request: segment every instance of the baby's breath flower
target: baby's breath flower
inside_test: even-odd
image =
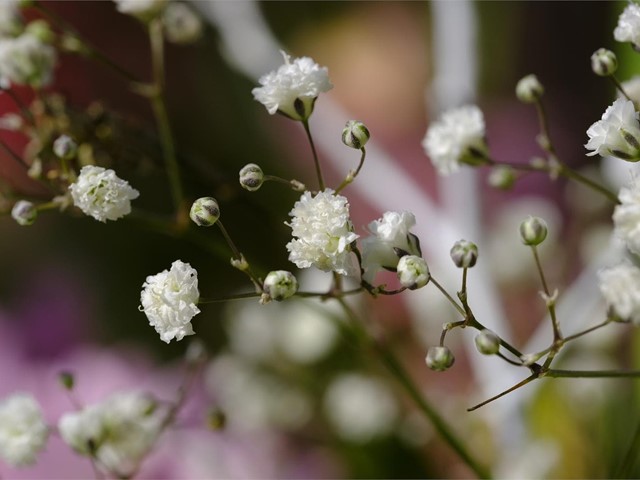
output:
[[[614,52],[604,48],[600,48],[593,53],[591,57],[592,70],[599,76],[608,76],[614,74],[618,65],[617,58]]]
[[[618,197],[621,203],[614,209],[613,220],[615,229],[615,233],[625,241],[630,251],[636,254],[640,254],[640,186],[634,181],[628,186],[621,188]]]
[[[212,197],[201,197],[192,204],[190,211],[190,217],[193,222],[202,227],[208,227],[214,225],[218,220],[220,216],[220,210],[217,201]]]
[[[41,409],[37,402],[30,394],[16,393],[0,401],[0,457],[13,466],[18,467],[35,464],[37,454],[45,445],[48,435],[48,429],[44,421]]]
[[[32,225],[35,221],[38,213],[35,205],[31,202],[24,200],[20,200],[15,203],[12,209],[11,214],[12,217],[19,225],[24,226]]]
[[[422,143],[427,154],[440,174],[445,175],[458,171],[460,163],[466,163],[472,165],[478,165],[484,163],[488,154],[485,139],[485,125],[483,115],[479,108],[473,105],[468,105],[445,112],[439,120],[431,124]]]
[[[117,177],[113,170],[91,165],[87,165],[82,168],[78,177],[74,183],[69,186],[74,205],[79,208],[86,214],[102,222],[109,220],[116,220],[130,213],[131,209],[130,201],[138,197],[140,193],[131,187],[128,182]]]
[[[168,41],[179,44],[187,44],[195,42],[201,37],[203,29],[203,25],[200,18],[186,3],[173,1],[168,4],[163,15],[163,23],[166,36]]]
[[[28,33],[24,33],[16,38],[0,38],[0,76],[14,84],[23,85],[39,88],[48,85],[51,81],[56,59],[55,49],[50,45],[45,44],[37,37]]]
[[[614,39],[620,42],[630,42],[637,48],[640,44],[640,6],[633,2],[629,2],[623,12],[619,17],[617,26],[614,30]]]
[[[333,86],[329,80],[327,67],[321,67],[308,57],[295,58],[292,62],[289,55],[283,52],[285,63],[277,70],[261,77],[258,82],[263,86],[254,88],[252,92],[254,98],[265,106],[270,114],[281,113],[295,120],[305,121],[312,113],[315,101],[319,94],[330,90]]]
[[[586,154],[592,156],[598,154],[602,156],[611,156],[634,162],[640,160],[640,125],[638,121],[638,114],[635,110],[633,102],[625,99],[619,98],[606,110],[601,119],[593,124],[587,131],[590,140],[584,147],[593,151]]]
[[[399,259],[397,266],[397,274],[401,285],[412,290],[420,288],[426,285],[430,279],[430,275],[427,263],[423,258],[413,255],[406,255]]]
[[[487,329],[483,329],[474,339],[477,350],[481,353],[485,355],[493,355],[499,352],[500,344],[500,338],[492,331]]]
[[[539,100],[544,93],[544,88],[535,74],[529,74],[519,80],[516,86],[516,95],[519,100],[524,103],[533,103]]]
[[[547,238],[548,228],[546,222],[541,218],[533,216],[530,216],[520,224],[519,231],[522,242],[526,245],[531,246],[536,246],[542,243]]]
[[[141,293],[141,305],[139,309],[147,315],[150,324],[159,333],[161,340],[167,343],[174,338],[178,341],[188,335],[193,335],[194,333],[190,320],[201,311],[197,306],[199,298],[197,271],[187,263],[175,260],[169,271],[165,270],[155,275],[147,277]]]
[[[67,135],[61,135],[54,141],[53,146],[53,150],[56,156],[62,159],[70,159],[74,157],[77,152],[77,144],[72,138]]]
[[[459,268],[470,268],[475,265],[478,257],[478,248],[474,243],[463,239],[461,239],[454,244],[450,251],[450,255],[455,265]]]
[[[604,269],[599,272],[599,288],[609,307],[615,315],[624,320],[629,320],[640,326],[640,290],[637,285],[640,285],[640,269],[630,263],[623,263],[616,266]]]
[[[264,303],[269,300],[281,301],[294,295],[298,288],[298,283],[296,277],[290,272],[282,270],[269,272],[264,281],[263,287],[266,297]]]
[[[143,21],[149,21],[158,16],[165,8],[169,0],[114,0],[118,11],[122,13],[134,16]]]
[[[0,2],[0,37],[13,37],[19,34],[23,26],[23,20],[21,16],[19,6],[20,0],[4,0]]]
[[[240,170],[239,175],[239,180],[241,187],[249,191],[255,191],[259,189],[264,182],[264,174],[260,166],[253,163],[251,163],[246,165]]]
[[[355,149],[362,149],[368,141],[370,137],[370,133],[366,126],[362,122],[354,120],[348,120],[344,128],[342,134],[342,141],[345,145]]]
[[[444,371],[451,367],[455,363],[455,358],[449,348],[445,346],[431,346],[428,350],[425,360],[429,369],[436,371]]]
[[[327,189],[314,196],[308,191],[304,193],[289,214],[293,218],[288,225],[292,228],[292,235],[294,239],[287,244],[290,261],[300,268],[308,268],[312,266],[324,271],[333,271],[347,276],[350,272],[349,264],[350,244],[359,237],[353,231],[349,215],[349,205],[346,197],[335,195],[333,190]]]

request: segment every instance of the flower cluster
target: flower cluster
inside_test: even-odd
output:
[[[607,268],[599,272],[599,284],[600,290],[612,312],[621,319],[631,321],[640,326],[640,291],[637,286],[640,285],[640,268],[628,263],[623,263],[613,267]]]
[[[23,466],[35,463],[37,454],[45,445],[49,431],[44,421],[40,407],[34,398],[30,395],[21,393],[16,393],[0,402],[0,457],[12,466]]]
[[[633,102],[625,99],[619,98],[606,110],[601,119],[593,124],[587,131],[590,140],[584,147],[592,151],[586,154],[592,156],[598,154],[604,156],[611,156],[634,162],[640,160],[640,124],[638,118],[638,114],[635,110]]]
[[[618,23],[614,31],[614,39],[620,42],[627,42],[631,43],[635,46],[640,46],[640,6],[633,2],[629,2],[625,9],[618,19]]]
[[[616,234],[625,241],[630,251],[636,254],[640,254],[640,186],[634,181],[631,185],[621,188],[618,196],[620,203],[614,210],[613,218]]]
[[[45,43],[36,36],[27,31],[16,38],[0,38],[0,78],[18,85],[27,85],[38,88],[48,85],[52,79],[53,71],[57,58],[55,50],[52,46]]]

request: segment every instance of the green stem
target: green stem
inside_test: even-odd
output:
[[[620,467],[616,473],[612,478],[629,478],[630,471],[633,467],[637,459],[637,453],[640,448],[640,422],[639,422],[634,435],[630,446],[628,450]]]
[[[550,369],[544,372],[544,377],[561,378],[640,378],[640,371],[637,370],[629,371],[609,370],[595,371],[567,370]]]
[[[471,412],[508,394],[526,385],[537,378],[538,378],[538,374],[532,374],[527,378],[506,390],[472,407],[467,409],[467,411]]]
[[[612,82],[615,86],[618,91],[628,100],[634,102],[626,92],[621,84],[616,77],[612,74],[613,75],[609,75],[609,77]]]
[[[572,179],[577,181],[590,188],[602,194],[615,204],[619,204],[620,202],[616,194],[605,187],[593,181],[570,168],[563,164],[561,164],[560,172],[559,173],[566,178]]]
[[[361,148],[362,155],[358,166],[354,173],[349,175],[340,185],[335,192],[336,194],[343,190],[346,186],[353,182],[359,173],[364,163],[366,157],[366,153],[365,146]]]
[[[560,342],[562,338],[555,310],[555,300],[546,301],[552,324],[553,332],[554,342]],[[531,245],[532,250],[537,268],[543,287],[543,289],[547,299],[551,299],[551,294],[547,284],[542,266],[539,257],[536,245]]]
[[[455,300],[433,276],[431,276],[430,281],[447,299],[462,316],[466,318],[466,313],[462,306],[459,305]]]
[[[244,257],[231,238],[226,229],[219,219],[216,223],[222,234],[226,242],[229,246],[233,253],[233,256],[238,260],[243,260]],[[262,283],[258,278],[252,271],[250,267],[246,267],[248,268],[242,270],[251,280],[255,286],[258,291],[262,292],[263,288]]]
[[[319,161],[318,157],[313,140],[310,130],[308,119],[302,121],[303,126],[307,136],[311,148],[317,177],[319,185],[319,190],[322,191],[325,189],[325,185]]]

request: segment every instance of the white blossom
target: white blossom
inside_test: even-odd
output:
[[[196,305],[199,299],[197,272],[187,263],[177,260],[172,263],[171,269],[147,277],[141,293],[141,304],[140,309],[147,315],[150,325],[154,327],[164,342],[168,343],[174,338],[179,341],[185,336],[194,334],[190,320],[201,311]]]
[[[24,200],[18,200],[14,205],[11,212],[12,217],[19,225],[24,226],[32,225],[35,221],[38,215],[38,211],[36,207],[32,202]]]
[[[263,86],[254,88],[252,92],[254,98],[265,106],[270,114],[281,113],[295,120],[306,120],[312,113],[315,100],[319,94],[330,90],[333,86],[329,79],[327,67],[321,67],[309,57],[295,58],[292,62],[289,55],[282,51],[285,62],[277,71],[268,73],[260,78],[259,83]]]
[[[161,431],[162,416],[157,414],[155,400],[140,392],[126,392],[112,395],[102,402],[88,406],[79,411],[71,412],[62,416],[58,424],[58,429],[62,438],[68,445],[81,454],[95,457],[97,465],[108,472],[124,477],[129,476],[135,472],[140,462],[151,449]]]
[[[630,263],[622,263],[616,266],[604,269],[599,272],[599,288],[609,307],[617,316],[624,320],[629,320],[636,324],[640,325],[640,290],[637,285],[640,285],[640,269]]]
[[[615,233],[625,241],[629,250],[636,254],[640,254],[640,186],[634,181],[629,186],[621,188],[618,197],[621,203],[615,207],[613,216],[614,228]]]
[[[417,237],[409,232],[415,224],[415,217],[411,212],[384,212],[383,217],[372,222],[367,226],[372,235],[364,238],[361,245],[362,249],[362,266],[365,272],[363,278],[368,283],[372,283],[377,272],[384,268],[394,270],[400,258],[394,249],[399,249],[412,255],[421,255]]]
[[[439,120],[431,124],[422,143],[427,154],[440,174],[446,175],[458,171],[460,163],[477,164],[483,163],[487,150],[485,139],[485,125],[482,112],[477,106],[467,105],[445,112]]]
[[[37,402],[31,395],[23,393],[16,393],[0,401],[0,457],[13,466],[20,467],[35,463],[37,454],[45,445],[48,435],[48,428],[44,421],[41,409]]]
[[[640,125],[638,121],[638,114],[635,110],[633,102],[625,99],[619,98],[606,110],[601,119],[593,124],[587,131],[589,142],[584,146],[589,150],[593,150],[586,155],[591,156],[598,154],[604,156],[610,155],[625,160],[634,162],[640,160]]]
[[[193,43],[201,37],[203,29],[202,19],[187,5],[181,2],[172,1],[166,8],[163,15],[163,23],[166,37],[171,42],[179,44],[186,44]]]
[[[131,209],[130,201],[138,197],[140,193],[131,187],[128,182],[119,178],[113,170],[91,165],[82,168],[77,179],[69,188],[75,206],[79,208],[86,214],[102,222],[109,220],[116,220],[130,213]]]
[[[0,38],[0,77],[12,83],[20,85],[28,85],[35,88],[39,88],[47,85],[51,82],[56,61],[56,53],[53,47],[44,43],[34,35],[27,33],[14,38]]]
[[[415,255],[406,255],[399,259],[397,267],[397,273],[399,281],[402,286],[413,290],[424,287],[430,280],[430,275],[427,263],[423,258]]]
[[[122,13],[134,16],[144,21],[151,20],[163,11],[169,0],[114,0],[118,11]]]
[[[12,37],[18,34],[23,26],[23,21],[20,12],[20,0],[2,0],[0,3],[0,37]]]
[[[633,2],[629,2],[625,9],[619,17],[617,26],[614,30],[614,39],[620,42],[628,42],[632,43],[636,46],[640,45],[640,6]]]
[[[288,225],[292,228],[292,236],[295,238],[286,245],[289,252],[289,260],[301,268],[308,268],[312,266],[324,271],[334,271],[343,275],[351,274],[350,261],[350,244],[359,237],[354,233],[349,214],[349,205],[346,197],[335,195],[333,190],[327,189],[314,196],[308,191],[304,193],[289,214],[293,218]]]

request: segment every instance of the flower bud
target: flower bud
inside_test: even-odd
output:
[[[485,355],[493,355],[498,353],[500,345],[500,339],[495,333],[487,329],[483,329],[475,338],[475,343],[477,350],[481,353]]]
[[[534,103],[540,99],[544,92],[544,88],[535,75],[531,74],[524,77],[517,83],[516,90],[516,95],[519,100],[524,103]]]
[[[370,133],[367,128],[362,122],[354,120],[348,120],[344,128],[342,134],[342,141],[347,146],[356,149],[362,149],[368,141],[370,137]]]
[[[19,225],[24,226],[32,225],[35,221],[37,217],[37,210],[35,205],[31,202],[23,200],[19,200],[21,201],[16,202],[11,212],[12,217]]]
[[[259,189],[264,182],[264,174],[261,168],[256,164],[251,163],[246,165],[240,170],[239,175],[239,180],[241,187],[249,191],[255,191]]]
[[[426,358],[426,363],[429,368],[435,371],[443,371],[448,369],[454,364],[455,358],[449,348],[445,346],[433,346],[428,349],[428,352]]]
[[[55,35],[48,23],[42,19],[31,21],[25,28],[25,33],[26,33],[35,37],[43,43],[48,44],[52,44],[55,39]]]
[[[193,366],[198,365],[204,362],[207,357],[207,350],[205,345],[203,341],[199,339],[193,339],[189,344],[186,350],[185,355],[185,360],[187,364]]]
[[[298,288],[298,283],[296,278],[291,272],[280,270],[270,272],[264,280],[263,289],[267,297],[263,299],[262,303],[266,303],[272,299],[277,301],[281,301],[294,295]]]
[[[519,228],[521,239],[525,245],[536,246],[542,243],[545,239],[547,235],[547,226],[545,221],[539,217],[529,216],[529,218],[522,222]]]
[[[593,53],[591,57],[591,64],[593,72],[597,75],[602,76],[608,76],[614,74],[617,69],[618,64],[616,54],[606,48],[600,48]]]
[[[214,225],[221,215],[217,201],[211,197],[203,197],[196,200],[192,205],[190,212],[190,217],[196,225],[206,227]]]
[[[470,268],[475,265],[478,257],[478,249],[476,245],[469,241],[461,239],[454,244],[450,251],[450,255],[455,265],[459,268]]]
[[[184,3],[180,2],[170,2],[165,9],[163,17],[163,24],[166,37],[168,41],[178,44],[187,44],[195,42],[201,37],[203,29],[203,25],[199,16],[188,6]]]
[[[208,412],[207,419],[207,424],[210,429],[215,431],[219,431],[224,429],[226,424],[226,416],[223,411],[217,408],[213,408]]]
[[[504,190],[510,190],[515,183],[516,177],[515,173],[512,167],[508,166],[500,166],[493,168],[488,177],[488,184],[492,187]]]
[[[66,160],[72,159],[76,155],[77,151],[77,144],[72,138],[67,135],[61,135],[54,141],[53,146],[53,151],[57,157]]]
[[[397,276],[402,286],[414,290],[424,286],[430,281],[430,275],[427,263],[423,258],[415,255],[406,255],[401,257],[397,265]]]
[[[68,371],[59,372],[58,379],[60,383],[65,389],[70,391],[74,389],[75,379],[73,373],[72,373]]]

